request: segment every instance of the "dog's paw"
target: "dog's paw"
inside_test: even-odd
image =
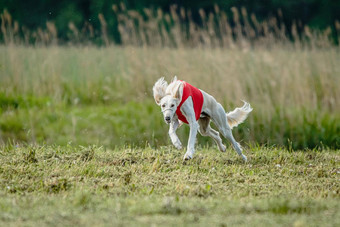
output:
[[[183,160],[186,161],[192,159],[192,154],[191,154],[187,152],[184,156]]]
[[[222,144],[220,148],[220,151],[224,153],[225,151],[226,153],[226,146]]]
[[[243,155],[241,155],[244,161],[247,162],[247,157],[246,156],[242,154]]]
[[[177,141],[179,142],[175,142],[174,145],[176,149],[181,150],[182,149],[182,145],[181,142]]]

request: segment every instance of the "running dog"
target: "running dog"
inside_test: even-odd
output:
[[[176,76],[169,85],[162,77],[153,85],[153,94],[156,104],[160,106],[166,123],[170,124],[169,135],[173,144],[177,149],[181,149],[182,145],[175,131],[184,123],[189,124],[190,128],[189,140],[187,147],[187,151],[184,156],[184,161],[192,158],[195,152],[195,143],[197,132],[198,130],[202,136],[209,136],[214,139],[220,151],[225,152],[227,148],[222,144],[222,140],[220,137],[219,132],[230,141],[238,154],[242,157],[244,161],[247,161],[247,157],[242,154],[242,150],[240,145],[233,137],[231,129],[242,123],[247,117],[249,113],[253,110],[249,103],[245,102],[242,108],[237,108],[231,112],[226,113],[221,104],[216,101],[214,97],[184,81],[178,80]],[[220,131],[218,132],[210,127],[210,121],[211,119]]]

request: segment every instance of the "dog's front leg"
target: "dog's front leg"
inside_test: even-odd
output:
[[[171,121],[169,131],[169,135],[174,146],[178,149],[182,149],[182,145],[176,133],[177,128],[180,126],[179,120],[176,118],[175,118]]]
[[[197,133],[199,125],[198,125],[197,121],[193,121],[191,122],[189,121],[190,130],[189,139],[187,147],[187,151],[184,157],[184,160],[188,160],[192,158],[195,152],[195,145]]]
[[[189,139],[187,147],[187,151],[185,155],[184,156],[184,160],[187,160],[192,158],[195,152],[195,147],[196,137],[199,126],[199,125],[196,119],[195,114],[193,107],[193,102],[190,96],[187,101],[184,102],[181,108],[182,113],[183,113],[187,120],[189,124],[190,130]]]

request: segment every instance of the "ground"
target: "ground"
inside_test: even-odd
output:
[[[72,226],[76,225],[89,226],[123,225],[168,226],[178,225],[225,226],[300,226],[340,226],[339,150],[316,150],[294,151],[278,148],[249,147],[244,150],[250,161],[246,163],[230,148],[223,154],[213,147],[199,147],[193,159],[187,162],[182,161],[185,150],[178,151],[171,146],[144,149],[128,147],[112,149],[92,146],[84,147],[74,145],[62,146],[47,145],[43,146],[8,144],[2,146],[0,150],[0,225],[5,226]]]

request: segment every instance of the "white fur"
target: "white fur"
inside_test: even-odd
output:
[[[157,104],[159,104],[160,100],[165,96],[165,91],[168,85],[168,84],[164,79],[164,77],[161,78],[157,81],[153,87],[153,90],[154,98]]]
[[[208,136],[212,137],[222,152],[225,152],[226,148],[222,143],[222,139],[219,137],[219,132],[230,141],[238,154],[247,162],[247,157],[242,154],[241,146],[235,140],[232,134],[231,129],[242,123],[247,117],[249,113],[253,110],[248,102],[244,102],[244,106],[226,114],[221,104],[216,101],[212,96],[201,90],[204,100],[201,115],[198,121],[196,119],[191,96],[184,102],[180,109],[182,113],[186,118],[190,127],[190,131],[186,154],[184,156],[185,160],[192,158],[195,152],[195,143],[197,132],[198,130],[202,136]],[[182,145],[176,133],[177,128],[184,124],[178,118],[176,112],[177,106],[180,104],[183,92],[183,82],[179,81],[176,76],[168,86],[167,82],[162,78],[160,78],[153,87],[153,93],[156,103],[161,106],[164,117],[166,123],[170,124],[169,135],[173,144],[177,149],[181,149]],[[218,132],[210,127],[210,121],[211,119],[220,131]]]
[[[237,126],[245,120],[250,112],[252,111],[250,104],[244,101],[243,100],[244,104],[241,108],[236,108],[236,109],[232,111],[227,113],[226,115],[227,115],[228,122],[231,129]]]

